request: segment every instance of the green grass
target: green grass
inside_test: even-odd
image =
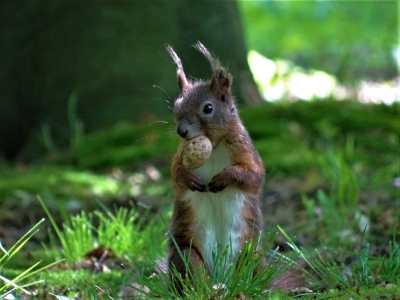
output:
[[[189,259],[180,252],[181,257],[185,264],[187,276],[181,276],[174,267],[170,271],[170,277],[161,270],[157,270],[157,274],[147,278],[145,277],[140,278],[139,282],[150,289],[149,298],[156,297],[160,297],[164,299],[173,299],[181,297],[182,291],[187,299],[232,299],[241,295],[256,299],[267,296],[271,293],[264,289],[270,282],[280,274],[286,271],[291,267],[295,265],[293,261],[279,254],[278,249],[270,250],[276,235],[268,233],[263,237],[259,236],[259,243],[248,242],[236,257],[232,257],[229,246],[223,253],[213,255],[213,263],[214,267],[210,275],[204,269],[196,270],[192,265]],[[267,256],[267,262],[265,267],[255,275],[253,274],[263,258]]]
[[[140,216],[138,212],[134,209],[120,208],[113,213],[98,201],[102,207],[102,211],[97,210],[92,213],[88,213],[83,212],[79,215],[71,217],[63,223],[62,229],[58,226],[50,212],[41,198],[39,196],[39,200],[50,220],[62,247],[59,253],[71,267],[76,262],[83,258],[86,253],[102,245],[106,249],[111,249],[117,256],[126,258],[128,263],[132,265],[148,264],[155,260],[165,247],[165,239],[163,239],[163,227],[156,223],[156,220],[149,221],[146,217],[147,213]],[[57,242],[52,234],[52,249],[56,248]],[[93,225],[96,219],[97,226]],[[149,243],[150,239],[154,244]]]
[[[365,189],[383,189],[396,196],[399,190],[390,183],[398,175],[400,127],[398,123],[398,103],[388,107],[384,105],[363,105],[355,101],[326,101],[283,103],[265,103],[255,108],[247,107],[240,110],[240,114],[262,158],[267,170],[268,178],[275,177],[305,176],[310,169],[319,165],[313,157],[322,156],[328,148],[343,152],[341,157],[359,180],[359,184]],[[172,116],[166,123],[120,123],[109,129],[79,135],[71,144],[71,148],[53,152],[46,158],[41,157],[41,163],[26,169],[19,170],[3,163],[4,176],[0,180],[0,204],[5,199],[16,198],[14,190],[23,190],[33,195],[49,193],[57,198],[97,199],[105,199],[117,196],[121,191],[126,194],[136,196],[131,190],[128,181],[111,179],[109,175],[110,169],[120,169],[129,173],[132,169],[140,170],[148,163],[155,164],[165,178],[170,177],[170,163],[180,140],[174,132]]]
[[[400,289],[399,285],[388,285],[384,286],[377,286],[373,288],[359,287],[350,288],[341,290],[336,289],[327,291],[316,295],[305,296],[304,299],[312,299],[319,300],[329,299],[342,300],[357,299],[361,300],[370,299],[395,299],[400,293]],[[291,299],[289,298],[274,298],[277,299]]]
[[[81,299],[117,299],[120,285],[133,286],[138,290],[143,283],[150,289],[148,298],[154,298],[158,295],[165,299],[176,296],[173,290],[167,290],[164,283],[171,279],[151,275],[155,271],[154,260],[164,256],[167,228],[162,219],[169,220],[169,211],[164,203],[172,203],[172,183],[169,179],[171,158],[179,142],[170,124],[141,124],[121,124],[111,129],[84,135],[76,128],[76,136],[71,136],[71,149],[60,150],[54,149],[49,156],[33,166],[17,166],[2,162],[3,175],[0,179],[0,208],[0,219],[8,222],[25,214],[32,220],[47,213],[52,227],[43,248],[36,243],[17,242],[11,260],[5,253],[0,260],[0,275],[13,280],[21,290],[27,283],[26,291],[37,293],[39,299],[49,298],[51,294]],[[287,256],[299,256],[306,260],[324,289],[314,289],[313,294],[303,297],[315,299],[362,299],[399,295],[400,259],[398,218],[399,188],[392,184],[393,178],[400,177],[398,151],[400,131],[397,120],[397,106],[365,105],[349,101],[340,102],[320,101],[311,103],[304,102],[273,104],[268,103],[256,108],[246,108],[241,111],[241,116],[261,155],[267,170],[266,183],[295,179],[302,181],[296,191],[298,198],[295,208],[289,211],[287,226],[281,228],[280,233],[286,237],[293,250]],[[265,292],[260,288],[276,276],[278,269],[267,268],[260,278],[252,278],[252,270],[257,262],[251,252],[253,247],[249,245],[237,259],[238,270],[227,264],[226,256],[215,256],[216,268],[208,281],[204,281],[204,273],[195,272],[196,288],[192,289],[185,278],[180,278],[190,299],[231,299],[235,296],[259,299],[292,299],[296,293],[276,291]],[[84,255],[100,246],[113,251],[114,257],[92,261]],[[110,209],[110,202],[122,196],[137,204],[126,208]],[[269,228],[262,252],[273,249],[272,240],[277,228],[268,224]],[[148,210],[138,209],[144,198],[160,211],[165,211],[161,217]],[[160,171],[162,178],[155,181],[145,173],[149,163]],[[39,261],[46,265],[64,258],[64,263],[42,270],[35,264]],[[296,247],[296,235],[307,237],[305,247]],[[379,245],[387,249],[385,256],[380,255],[372,248]],[[284,213],[290,207],[282,202],[276,207]],[[72,203],[79,203],[78,207],[79,213],[71,213]],[[5,283],[0,296],[14,287]],[[282,268],[291,261],[281,258]],[[379,227],[383,211],[385,224]],[[38,204],[36,194],[40,195],[42,205]],[[37,206],[33,211],[29,211],[33,202]],[[13,216],[14,210],[21,210],[17,215]],[[31,238],[33,231],[23,238]],[[97,262],[102,268],[93,267]],[[104,206],[95,201],[100,199]]]
[[[230,257],[228,249],[222,253],[214,255],[214,268],[212,274],[207,274],[202,270],[192,270],[189,261],[185,260],[190,277],[182,277],[173,270],[169,270],[174,275],[171,279],[160,271],[156,276],[150,274],[158,269],[155,263],[156,258],[161,256],[165,247],[165,236],[161,233],[166,230],[164,222],[144,224],[145,216],[139,217],[134,209],[129,210],[121,208],[113,212],[105,208],[88,215],[84,213],[68,219],[61,229],[52,221],[56,233],[61,243],[61,249],[53,242],[51,249],[46,249],[52,256],[65,258],[67,264],[47,270],[39,269],[34,265],[26,271],[18,271],[12,268],[3,267],[34,233],[35,227],[24,236],[0,261],[6,275],[14,276],[14,285],[21,280],[27,282],[18,289],[46,281],[46,285],[36,287],[36,297],[45,297],[50,294],[89,299],[95,299],[101,293],[103,299],[116,297],[121,285],[133,286],[133,290],[141,290],[143,285],[147,287],[146,298],[155,298],[172,299],[178,297],[178,291],[173,288],[167,289],[165,284],[172,286],[171,281],[178,280],[183,287],[187,299],[233,299],[237,297],[247,297],[253,299],[290,299],[295,293],[263,290],[277,275],[295,265],[293,261],[277,253],[277,249],[272,251],[276,233],[266,233],[256,245],[248,242],[237,258]],[[368,295],[394,294],[398,291],[400,282],[400,247],[396,241],[398,233],[394,230],[389,246],[389,257],[376,257],[369,255],[369,244],[360,251],[348,252],[337,249],[327,248],[323,252],[319,250],[311,254],[306,250],[298,248],[282,228],[278,227],[298,256],[309,264],[309,281],[324,289],[311,292],[318,300],[326,296],[343,296],[345,291],[359,295]],[[112,272],[94,272],[91,263],[83,264],[85,254],[103,243],[106,249],[111,249],[117,258],[124,258],[125,266],[113,264],[112,259],[105,259],[102,263]],[[254,270],[264,256],[268,257],[267,267],[253,277]],[[344,253],[353,257],[353,264],[347,265],[340,262],[340,254]],[[6,283],[0,292],[4,293],[11,288]],[[25,281],[28,275],[36,275],[32,281]],[[44,207],[52,220],[51,213]],[[93,222],[96,216],[99,223]]]
[[[35,264],[24,271],[20,271],[31,262],[19,260],[24,257],[17,254],[19,261],[4,268],[4,274],[14,277],[11,287],[15,286],[17,292],[24,287],[35,286],[35,298],[46,298],[51,294],[71,297],[89,296],[96,298],[100,287],[114,295],[118,294],[119,286],[128,278],[133,277],[130,273],[143,266],[151,267],[159,256],[160,257],[165,249],[164,222],[148,221],[147,213],[139,215],[138,210],[122,208],[118,209],[113,212],[100,204],[101,209],[88,214],[83,212],[78,215],[70,217],[59,227],[44,202],[39,198],[44,210],[47,214],[56,233],[56,237],[50,232],[51,245],[29,256],[48,256],[46,260],[54,260],[59,257],[66,261],[61,266],[56,266],[45,272]],[[4,266],[21,248],[29,239],[33,235],[32,231],[37,228],[38,224],[0,259],[0,273]],[[35,276],[39,279],[20,286],[15,285],[22,280],[26,280],[28,275]],[[101,258],[94,258],[87,255],[92,251],[98,251],[102,254],[110,254]],[[5,291],[9,290],[10,284],[5,284],[2,289],[0,285],[0,295]],[[37,284],[47,282],[42,287]],[[150,275],[150,271],[144,274]],[[29,293],[25,288],[24,292]]]
[[[44,283],[43,280],[35,280],[35,279],[27,281],[28,278],[32,278],[36,274],[40,273],[51,266],[55,265],[60,262],[55,262],[47,265],[43,267],[39,267],[41,260],[28,267],[24,270],[19,270],[15,275],[8,278],[2,271],[7,267],[6,265],[11,263],[16,256],[26,244],[34,235],[38,230],[39,225],[45,220],[42,220],[34,226],[23,236],[7,251],[0,243],[0,252],[2,252],[0,256],[0,299],[4,298],[8,295],[14,292],[22,293],[28,295],[32,294],[27,288],[34,285],[39,285]]]
[[[2,177],[0,181],[0,195],[4,198],[16,197],[14,191],[20,190],[32,194],[43,194],[50,193],[59,198],[69,199],[73,198],[86,199],[100,198],[101,199],[112,197],[124,192],[128,193],[130,188],[128,184],[105,176],[88,171],[78,170],[70,166],[57,166],[54,165],[35,167],[23,172],[14,170],[7,173],[7,176]]]

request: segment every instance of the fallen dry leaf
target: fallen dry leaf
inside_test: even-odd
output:
[[[112,257],[116,257],[115,256],[111,248],[110,248],[106,250],[104,247],[104,245],[99,245],[98,247],[86,253],[84,257],[89,258],[93,257],[97,259],[98,260],[102,258],[105,259]]]

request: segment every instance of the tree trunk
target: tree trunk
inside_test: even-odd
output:
[[[51,141],[59,148],[68,147],[76,120],[72,116],[76,115],[83,124],[86,132],[111,126],[120,121],[137,121],[150,115],[161,120],[171,112],[164,100],[169,97],[153,85],[161,86],[171,98],[177,97],[177,87],[174,67],[165,50],[166,43],[172,45],[181,57],[188,73],[198,78],[209,78],[211,74],[207,61],[190,46],[199,40],[212,51],[229,67],[234,77],[234,91],[239,101],[251,103],[261,102],[246,61],[246,52],[238,9],[235,1],[185,1],[181,0],[133,1],[104,1],[88,3],[76,0],[58,0],[18,1],[1,1],[0,8],[0,44],[0,67],[1,71],[0,108],[0,154],[10,159],[23,150],[24,158],[34,157],[45,154],[44,140]],[[68,106],[73,108],[71,95],[76,95],[77,102],[76,111],[68,111]],[[42,127],[48,129],[43,136]]]

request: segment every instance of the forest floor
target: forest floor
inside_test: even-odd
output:
[[[153,120],[138,124],[121,123],[110,129],[70,138],[77,141],[62,150],[49,149],[48,153],[40,158],[22,157],[15,162],[0,162],[0,246],[10,250],[25,233],[46,217],[39,229],[13,258],[3,265],[6,255],[0,254],[0,275],[12,279],[41,259],[43,266],[61,258],[65,261],[24,279],[23,283],[46,279],[46,285],[35,284],[27,289],[38,298],[49,299],[49,293],[72,299],[88,299],[99,293],[107,299],[136,294],[119,286],[135,274],[152,275],[150,269],[156,259],[164,255],[167,226],[173,200],[172,183],[170,179],[170,161],[179,141],[174,132],[172,119],[160,124]],[[380,258],[390,258],[400,244],[400,172],[399,141],[400,133],[398,105],[363,105],[354,101],[315,101],[317,102],[269,103],[257,108],[242,108],[241,113],[242,119],[263,159],[267,175],[261,200],[266,232],[278,232],[277,225],[285,231],[274,238],[271,248],[279,247],[281,253],[293,254],[285,234],[289,236],[297,246],[307,251],[334,252],[334,260],[346,267],[359,264],[351,273],[363,272],[371,280],[366,283],[359,279],[352,283],[348,280],[313,293],[314,300],[329,296],[320,293],[336,288],[339,297],[344,288],[350,288],[364,300],[371,286],[384,289],[371,297],[396,297],[389,288],[399,291],[400,282],[389,276],[400,275],[400,259],[393,261],[393,273],[384,279]],[[127,229],[123,244],[115,239],[124,225],[134,228],[135,232]],[[112,229],[112,222],[124,224],[118,229]],[[0,298],[9,288],[3,288],[0,280]],[[364,270],[364,257],[368,257],[368,270]],[[78,229],[87,225],[91,228],[83,233]],[[101,260],[102,269],[95,267],[96,261]],[[86,241],[83,246],[73,240]],[[73,276],[67,270],[80,273]],[[92,284],[83,278],[90,278]]]

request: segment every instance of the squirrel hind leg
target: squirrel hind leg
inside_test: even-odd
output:
[[[195,272],[201,271],[205,271],[200,273],[207,277],[207,274],[203,260],[200,254],[195,247],[182,247],[180,250],[181,254],[176,248],[170,253],[168,261],[168,270],[171,281],[174,286],[174,288],[178,291],[180,295],[184,295],[184,289],[182,285],[182,279],[174,279],[174,269],[183,278],[186,276],[193,276]],[[192,285],[193,287],[193,278],[189,278]],[[183,261],[181,255],[185,258],[186,261]]]

